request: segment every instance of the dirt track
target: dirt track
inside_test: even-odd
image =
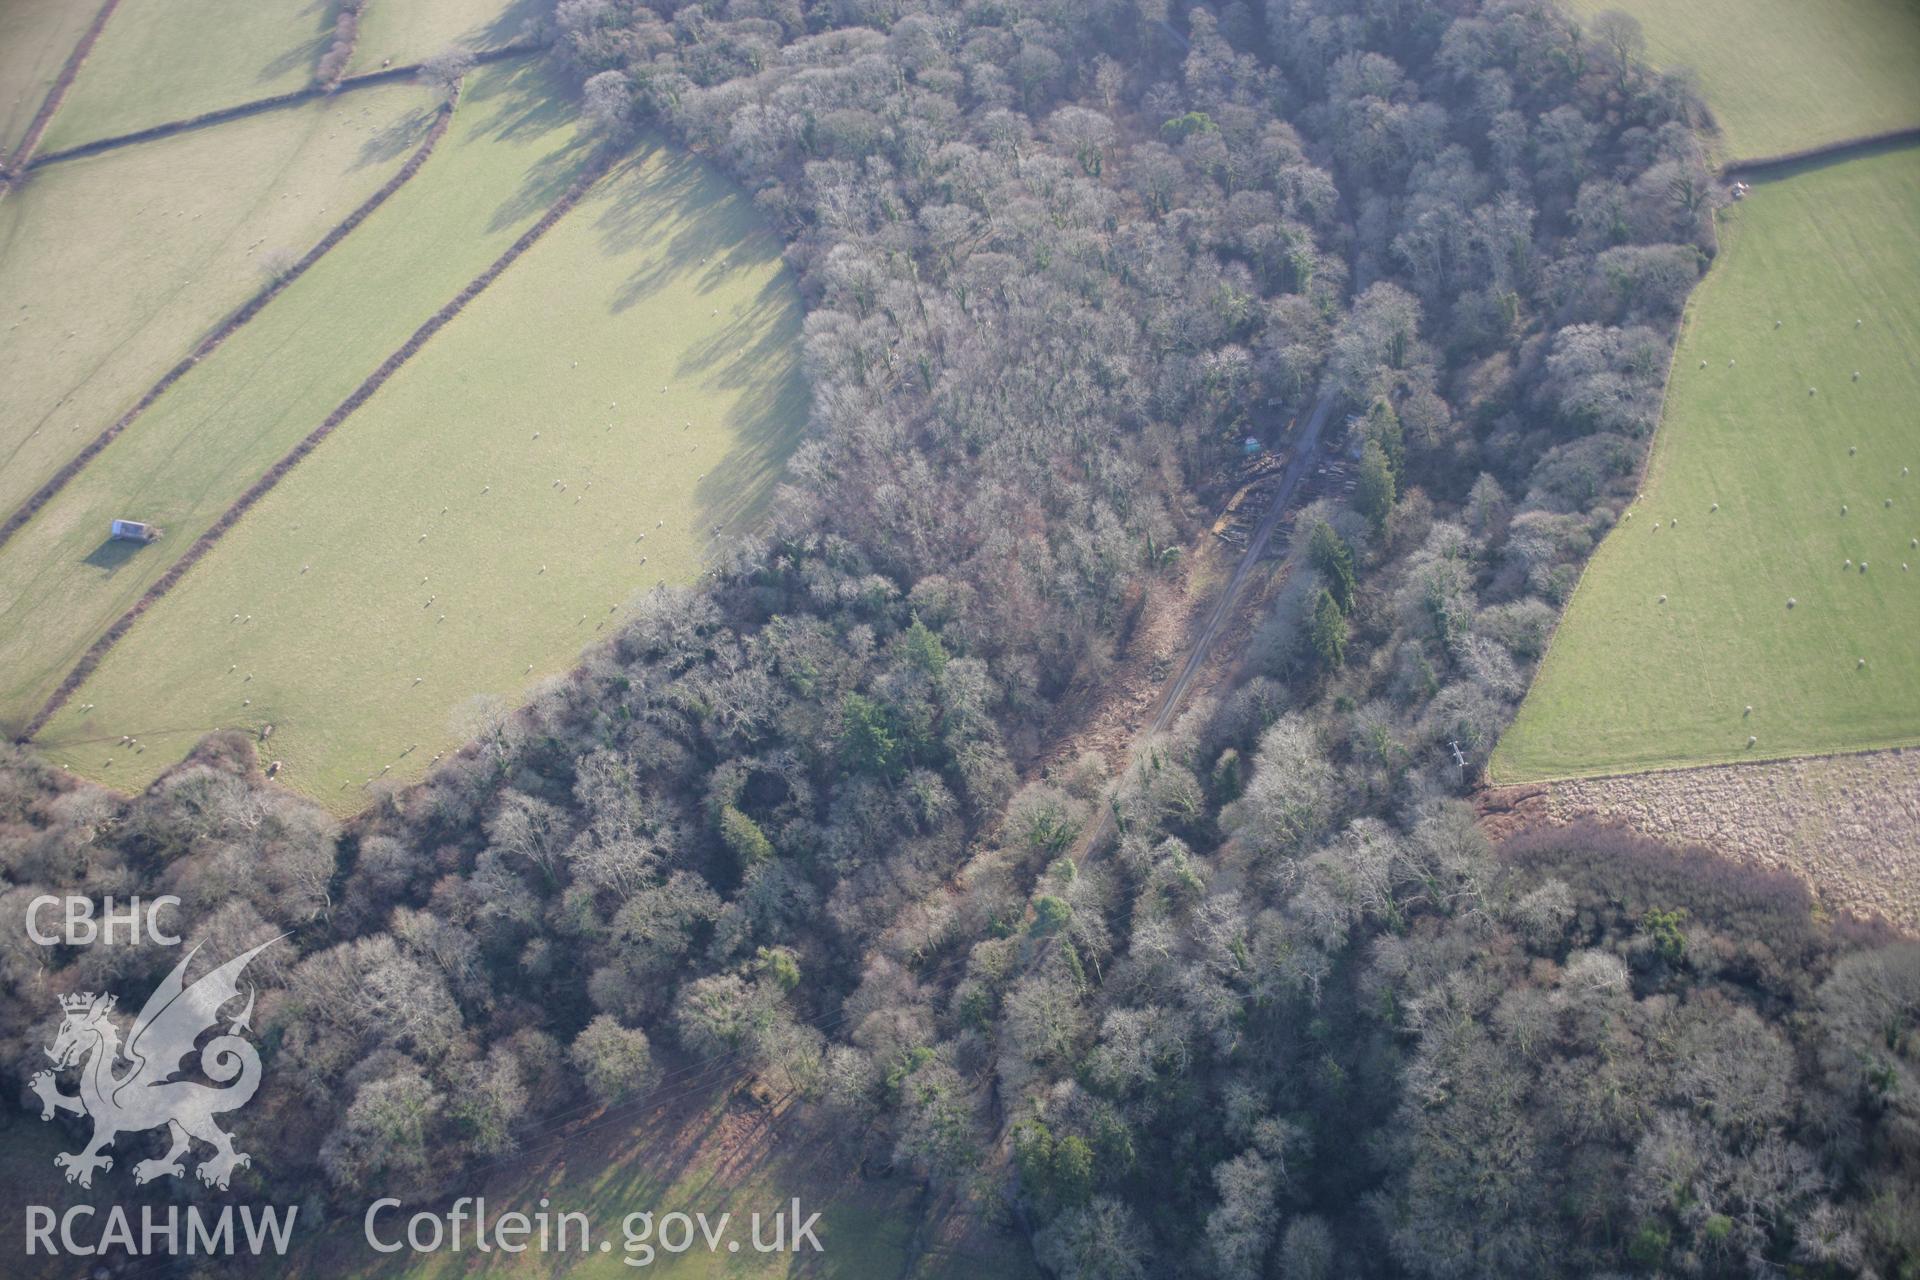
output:
[[[1293,446],[1293,454],[1261,520],[1226,582],[1220,589],[1183,662],[1158,695],[1152,719],[1135,733],[1134,746],[1167,729],[1184,705],[1184,699],[1209,666],[1215,643],[1232,629],[1238,604],[1300,487],[1318,463],[1321,434],[1339,399],[1331,389],[1322,391]],[[1067,855],[1076,863],[1082,863],[1112,829],[1112,810],[1102,805]]]
[[[1481,800],[1494,830],[1517,820],[1563,824],[1583,815],[1618,822],[1657,839],[1703,844],[1739,862],[1789,871],[1804,880],[1822,904],[1864,916],[1878,916],[1906,931],[1920,934],[1920,748],[1872,753],[1651,773],[1628,777],[1572,781],[1486,793]]]

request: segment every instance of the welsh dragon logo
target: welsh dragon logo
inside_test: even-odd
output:
[[[119,1134],[167,1126],[172,1145],[162,1158],[138,1161],[133,1170],[136,1184],[185,1173],[182,1161],[195,1138],[216,1151],[195,1170],[203,1183],[225,1190],[236,1167],[251,1164],[249,1155],[235,1151],[231,1136],[215,1124],[214,1116],[242,1107],[257,1092],[261,1068],[256,1048],[239,1034],[248,1029],[255,996],[249,987],[245,1006],[228,1027],[200,1050],[199,1069],[220,1087],[175,1078],[200,1036],[220,1021],[219,1010],[240,995],[238,980],[247,963],[278,938],[236,957],[187,986],[183,975],[200,947],[191,950],[157,987],[136,1017],[124,1047],[111,1016],[116,997],[89,993],[60,997],[65,1018],[48,1053],[56,1068],[33,1075],[29,1086],[41,1098],[43,1122],[60,1110],[90,1116],[94,1126],[91,1140],[81,1152],[53,1157],[69,1181],[90,1188],[95,1170],[110,1170],[114,1161],[103,1152]],[[79,1092],[74,1096],[58,1092],[55,1073],[79,1065]]]

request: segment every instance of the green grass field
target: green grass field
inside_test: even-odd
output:
[[[313,428],[421,324],[512,243],[563,192],[590,152],[568,106],[555,103],[537,61],[526,58],[485,68],[472,77],[453,125],[419,175],[165,396],[0,551],[0,724],[27,719],[89,645],[231,502]],[[167,529],[166,540],[147,547],[105,541],[108,521],[117,516],[151,520]],[[352,111],[353,97],[335,103]]]
[[[70,54],[98,11],[98,5],[79,0],[9,0],[0,6],[0,158],[8,157],[18,144]]]
[[[275,253],[302,254],[385,181],[417,146],[431,120],[432,95],[424,86],[396,85],[367,89],[331,104],[316,102],[42,168],[0,201],[0,368],[0,512],[11,512],[89,440],[114,421],[197,342],[268,282],[264,262]]]
[[[1722,216],[1723,255],[1694,296],[1642,500],[1599,548],[1584,576],[1518,718],[1496,751],[1492,773],[1503,782],[1920,743],[1920,546],[1920,266],[1920,148],[1874,154],[1764,183]]]
[[[315,66],[331,39],[336,8],[333,0],[123,0],[92,50],[40,145],[42,153],[304,88],[311,83]]]
[[[609,176],[271,493],[177,589],[139,622],[40,739],[50,758],[121,786],[142,785],[212,727],[275,725],[270,754],[286,763],[284,781],[341,812],[364,807],[368,777],[408,782],[422,775],[434,753],[462,742],[455,711],[482,690],[514,700],[534,681],[570,668],[582,648],[619,625],[616,607],[638,589],[697,576],[716,525],[737,533],[758,511],[806,420],[798,295],[751,201],[701,160],[655,147]],[[125,734],[150,744],[139,758],[111,747]]]
[[[420,62],[452,46],[476,51],[500,47],[525,34],[528,24],[551,13],[551,5],[541,0],[406,0],[405,4],[387,0],[368,0],[361,14],[358,39],[348,73],[359,74],[380,69],[389,60],[396,65]]]
[[[1728,157],[1737,160],[1776,156],[1920,124],[1920,5],[1913,0],[1569,0],[1572,10],[1585,20],[1612,8],[1628,12],[1642,22],[1651,60],[1662,68],[1693,67],[1723,133]]]

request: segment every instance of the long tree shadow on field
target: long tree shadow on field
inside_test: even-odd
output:
[[[675,367],[675,376],[732,399],[725,421],[739,443],[697,484],[701,527],[720,525],[735,531],[761,513],[806,425],[810,398],[798,357],[802,333],[802,312],[795,282],[780,263],[781,246],[745,195],[723,175],[696,157],[655,146],[645,148],[608,179],[621,191],[597,222],[607,258],[644,253],[644,261],[622,282],[611,307],[616,314],[664,291],[687,290],[698,296],[712,292],[731,272],[773,265],[778,269],[749,305],[734,312],[719,332],[689,347]]]
[[[810,392],[793,345],[775,355],[726,417],[740,442],[698,482],[695,493],[704,525],[724,525],[729,532],[737,532],[758,520],[768,504],[790,456],[804,437],[810,414]],[[760,345],[770,348],[780,345],[769,338]],[[792,343],[798,343],[798,324]]]
[[[312,0],[300,12],[299,17],[311,17],[315,24],[315,31],[311,37],[280,53],[264,64],[257,75],[257,83],[268,84],[301,67],[313,68],[329,44],[335,21],[333,0]]]
[[[723,281],[730,268],[764,263],[780,257],[780,246],[738,187],[699,158],[662,146],[647,146],[611,179],[629,185],[632,195],[616,202],[600,220],[603,252],[614,258],[644,248],[654,251],[624,282],[616,304],[616,312],[685,279],[696,292],[706,293]],[[680,217],[681,211],[697,208],[702,212],[695,218]]]
[[[810,413],[810,392],[799,357],[802,334],[801,308],[794,284],[784,273],[771,279],[749,307],[735,318],[722,333],[690,350],[681,363],[682,376],[698,377],[703,384],[725,389],[738,395],[726,417],[739,442],[697,485],[696,494],[706,525],[722,524],[733,532],[758,518],[768,502],[789,458],[804,436]]]
[[[436,107],[424,107],[409,113],[378,131],[363,144],[353,166],[356,170],[367,166],[384,164],[411,152],[421,143],[437,112]]]
[[[462,46],[480,49],[497,48],[529,35],[554,7],[548,0],[514,0],[511,4],[491,20],[477,26],[461,36],[456,42]]]
[[[460,96],[460,112],[474,114],[464,123],[474,138],[488,142],[511,143],[555,133],[559,144],[529,165],[519,188],[495,209],[486,229],[496,232],[542,214],[568,190],[595,141],[587,129],[570,127],[580,115],[572,93],[539,54],[529,54],[468,77]]]

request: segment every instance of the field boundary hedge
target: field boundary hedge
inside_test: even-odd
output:
[[[424,64],[414,63],[343,78],[330,88],[312,85],[297,90],[148,127],[125,134],[95,140],[33,157],[25,166],[28,173],[43,166],[79,158],[259,114],[356,89],[399,80],[417,74]],[[504,46],[475,55],[476,64],[490,63],[541,51],[547,45],[537,42]]]
[[[35,736],[83,683],[144,612],[165,596],[200,559],[262,498],[384,384],[435,335],[560,220],[592,188],[620,154],[610,146],[592,160],[565,193],[499,257],[426,321],[315,428],[242,494],[195,541],[87,651],[20,734],[23,743]]]
[[[1492,806],[1504,803],[1505,792],[1542,791],[1565,784],[1623,782],[1652,777],[1709,771],[1757,769],[1806,761],[1839,761],[1920,751],[1920,735],[1855,747],[1742,756],[1725,759],[1702,759],[1657,763],[1631,768],[1613,768],[1599,773],[1560,773],[1520,779],[1499,780],[1485,776],[1477,796],[1468,797],[1479,804],[1484,796]],[[1525,800],[1527,796],[1514,796],[1514,800]]]
[[[22,169],[61,104],[94,44],[119,4],[121,0],[105,0],[99,11],[70,54],[60,73],[46,95],[13,154],[0,167],[0,194],[4,193],[13,175]]]
[[[69,460],[0,525],[0,547],[8,540],[185,374],[214,351],[367,218],[420,170],[449,126],[455,104],[451,97],[442,107],[426,137],[398,172],[335,226],[289,270],[265,286],[169,370],[131,407]]]
[[[1672,327],[1668,365],[1662,384],[1653,427],[1635,465],[1633,476],[1635,493],[1642,492],[1658,447],[1667,427],[1666,412],[1668,396],[1679,356],[1679,345],[1690,325],[1695,297],[1705,285],[1712,268],[1721,260],[1717,221],[1709,220],[1707,236],[1710,248],[1708,264],[1691,290],[1679,316]],[[1554,645],[1576,598],[1598,557],[1598,543],[1582,564],[1571,588],[1560,605],[1540,657],[1514,714],[1514,719],[1543,677],[1554,654]],[[1552,779],[1500,780],[1494,776],[1493,764],[1500,744],[1496,740],[1496,748],[1479,774],[1482,787],[1503,788],[1545,782]],[[1617,519],[1602,536],[1602,541],[1613,533],[1620,523]],[[1511,718],[1499,736],[1501,741],[1514,724]],[[1623,505],[1629,509],[1635,504],[1628,502]]]
[[[359,18],[367,0],[342,0],[336,20],[334,40],[318,62],[315,75],[315,86],[323,91],[332,91],[338,87],[355,50],[359,36]]]
[[[1840,161],[1883,148],[1890,149],[1920,141],[1920,127],[1910,126],[1765,157],[1736,161],[1721,170],[1723,178],[1754,177],[1765,179],[1789,176],[1775,171]]]

